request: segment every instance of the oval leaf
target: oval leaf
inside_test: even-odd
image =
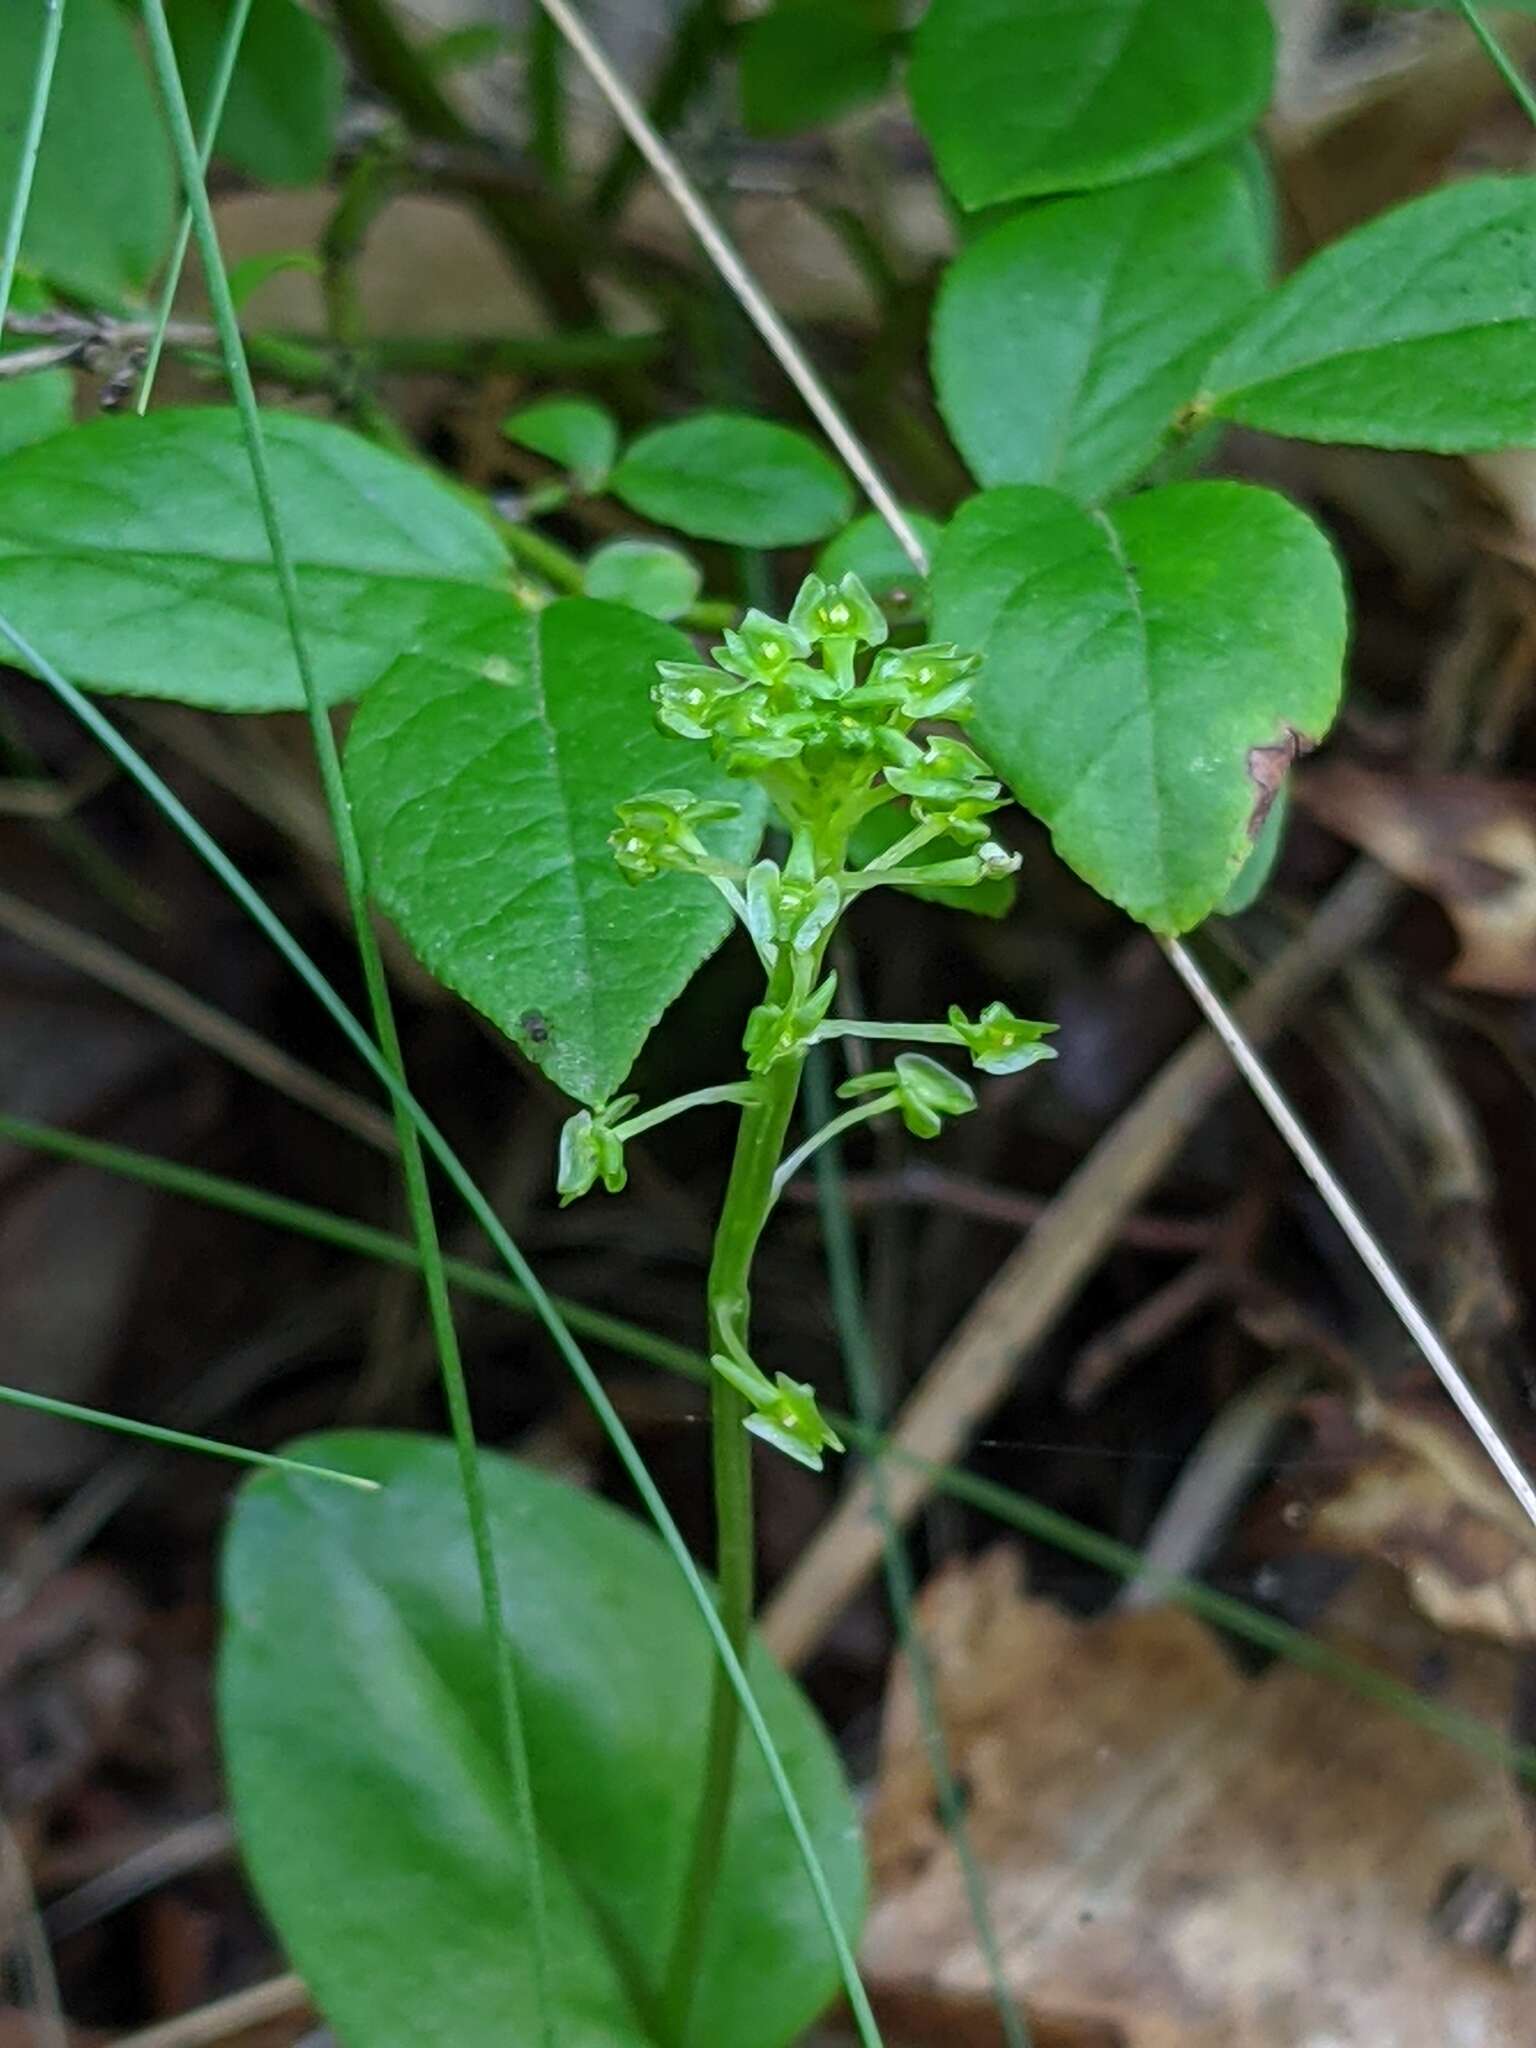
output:
[[[689,609],[698,596],[702,581],[697,565],[681,551],[656,543],[620,538],[596,550],[584,567],[584,592],[591,597],[627,604],[656,618],[671,621]]]
[[[328,167],[343,103],[344,74],[335,44],[322,25],[293,0],[253,0],[217,139],[217,155],[260,181],[280,186],[320,181]],[[231,0],[166,0],[166,11],[194,124],[200,134],[230,10]]]
[[[718,893],[701,878],[670,874],[638,887],[624,880],[607,844],[621,800],[683,783],[701,797],[738,802],[743,814],[706,830],[705,840],[723,858],[750,861],[762,832],[757,794],[656,729],[649,694],[658,659],[694,659],[683,635],[630,609],[580,598],[561,600],[530,619],[507,606],[467,623],[452,650],[405,657],[369,692],[354,721],[346,752],[348,780],[378,899],[427,966],[513,1038],[567,1094],[596,1107],[622,1082],[652,1025],[728,931],[730,912]]]
[[[618,451],[619,437],[617,423],[604,408],[588,400],[556,398],[537,402],[506,417],[501,430],[510,441],[552,461],[573,475],[583,490],[594,491],[602,487]]]
[[[1265,0],[933,0],[916,36],[911,82],[914,111],[933,147],[944,181],[964,208],[976,209],[1004,200],[1105,186],[1183,163],[1238,135],[1254,121],[1269,99],[1274,35]]]
[[[702,414],[646,433],[634,442],[612,476],[612,489],[627,505],[647,518],[696,537],[762,547],[793,546],[818,540],[849,520],[852,507],[851,490],[844,474],[808,437],[779,424],[739,413]]]
[[[1487,449],[1536,440],[1536,177],[1483,178],[1448,187],[1392,210],[1326,248],[1303,265],[1239,331],[1208,371],[1205,403],[1215,415],[1297,438],[1454,452]]]
[[[1248,173],[1229,157],[1096,193],[1034,207],[979,236],[950,269],[938,298],[933,339],[933,370],[941,411],[972,472],[984,483],[1049,483],[1090,504],[1132,481],[1155,457],[1179,408],[1189,399],[1217,346],[1262,287],[1268,260]]]
[[[246,1864],[292,1958],[343,2041],[499,2048],[540,2040],[523,1912],[525,1880],[511,1821],[464,1510],[451,1446],[419,1437],[351,1433],[309,1440],[304,1453],[381,1480],[384,1491],[338,1503],[323,1496],[351,1491],[283,1477],[242,1491],[226,1546],[219,1696],[224,1748]],[[615,1507],[488,1453],[482,1463],[521,1690],[551,1922],[558,2039],[577,2048],[649,2048],[663,2039],[648,2020],[681,1892],[703,1760],[713,1650],[661,1543]],[[738,2048],[786,2048],[835,1992],[836,1972],[803,1872],[756,1747],[746,1739],[689,2040]],[[750,1673],[851,1934],[863,1909],[858,1819],[831,1746],[798,1691],[757,1647]]]
[[[126,11],[114,0],[69,0],[22,249],[24,262],[90,304],[143,293],[168,249],[174,225],[175,182],[162,117]],[[0,191],[9,197],[15,188],[45,9],[22,0],[0,6]]]
[[[217,710],[297,710],[304,701],[239,422],[234,410],[206,408],[97,419],[0,462],[0,609],[63,670],[102,691],[173,699]],[[493,531],[467,502],[424,470],[333,424],[268,412],[264,426],[280,514],[296,567],[308,650],[327,701],[343,701],[371,683],[404,648],[432,640],[451,628],[465,602],[465,587],[497,583],[506,559]]]
[[[1239,484],[1197,483],[1152,490],[1095,515],[1046,488],[1005,487],[962,506],[942,541],[934,573],[935,635],[984,653],[972,731],[977,744],[1025,805],[1045,822],[1063,859],[1103,894],[1160,933],[1188,930],[1213,910],[1244,863],[1293,754],[1322,737],[1337,709],[1346,632],[1344,595],[1338,566],[1324,536],[1301,511],[1271,492]]]

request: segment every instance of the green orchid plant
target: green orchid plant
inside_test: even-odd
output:
[[[1050,1057],[1049,1025],[1020,1018],[996,1001],[974,1019],[952,1006],[944,1023],[863,1023],[834,1016],[837,978],[824,964],[838,922],[852,903],[872,889],[961,889],[1014,871],[1019,861],[991,836],[990,818],[1005,802],[1000,783],[961,737],[924,729],[935,720],[964,721],[978,658],[947,644],[890,647],[888,621],[853,572],[833,585],[813,574],[803,582],[787,621],[750,610],[706,662],[660,661],[652,696],[661,729],[707,750],[726,774],[759,784],[788,840],[782,859],[762,858],[746,869],[710,855],[700,831],[739,809],[677,786],[624,801],[609,845],[622,872],[638,885],[681,873],[705,878],[722,894],[754,945],[766,982],[744,1030],[745,1081],[687,1095],[636,1117],[629,1093],[571,1117],[562,1134],[558,1188],[565,1203],[601,1184],[612,1194],[624,1188],[627,1140],[686,1109],[728,1101],[742,1108],[736,1156],[717,1231],[709,1294],[713,1366],[740,1402],[744,1428],[814,1470],[841,1444],[821,1414],[811,1386],[760,1368],[748,1349],[748,1275],[759,1236],[786,1184],[822,1144],[857,1124],[896,1113],[913,1135],[927,1140],[977,1103],[970,1085],[924,1052],[900,1051],[891,1069],[854,1076],[839,1092],[854,1105],[783,1158],[805,1060],[814,1045],[847,1037],[962,1048],[981,1073],[1011,1074]],[[853,866],[849,847],[872,812],[904,805],[906,825],[876,858]],[[943,858],[922,857],[943,839]]]

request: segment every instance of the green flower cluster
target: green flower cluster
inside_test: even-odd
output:
[[[713,652],[713,664],[662,661],[652,697],[663,729],[705,743],[727,773],[761,781],[791,829],[808,826],[819,841],[845,837],[860,816],[901,792],[913,799],[915,819],[955,822],[956,836],[971,844],[988,836],[978,821],[1002,803],[1000,786],[973,751],[956,739],[913,740],[909,729],[920,720],[965,718],[970,710],[968,680],[980,663],[947,643],[890,650],[885,619],[858,577],[850,571],[835,586],[814,575],[805,580],[787,622],[753,609]]]

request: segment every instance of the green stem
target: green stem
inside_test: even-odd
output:
[[[814,1133],[783,1162],[774,1176],[772,1199],[776,1203],[784,1189],[806,1162],[825,1146],[856,1126],[899,1107],[899,1097],[893,1092],[876,1098],[841,1113]]]
[[[1536,100],[1526,79],[1497,36],[1484,19],[1479,5],[1473,0],[1456,0],[1459,10],[1516,99],[1529,121],[1536,127]]]
[[[235,0],[220,44],[205,112],[203,135],[198,149],[201,174],[206,177],[252,6],[254,0]],[[141,417],[147,412],[193,230],[192,209],[184,208],[177,238],[163,284],[152,335],[135,399],[135,410]]]
[[[241,1446],[142,1421],[68,1401],[7,1386],[0,1386],[0,1404],[80,1423],[173,1448],[192,1451],[256,1467],[281,1470],[298,1476],[322,1478],[366,1491],[379,1491],[379,1482],[347,1472]]]
[[[781,1060],[762,1077],[758,1099],[743,1109],[731,1171],[716,1232],[707,1286],[710,1349],[726,1353],[747,1347],[750,1319],[750,1274],[755,1251],[774,1201],[774,1176],[798,1096],[803,1058]],[[713,1683],[702,1792],[662,1995],[663,2034],[677,2048],[684,2044],[726,1839],[741,1721],[740,1701],[717,1667]],[[737,1658],[746,1663],[755,1597],[755,1549],[750,1438],[744,1427],[750,1408],[744,1397],[716,1373],[711,1386],[712,1448],[720,1619]]]
[[[0,251],[0,335],[4,332],[38,158],[40,152],[63,25],[64,0],[45,0],[37,61],[33,75],[26,122],[3,245]]]
[[[175,57],[163,0],[144,0],[143,11],[155,70],[190,211],[230,382],[242,424],[255,489],[281,595],[283,612],[303,690],[325,798],[333,828],[377,1045],[390,1074],[404,1086],[403,1057],[376,932],[371,922],[364,866],[328,710],[317,684],[302,627],[296,577],[278,514],[259,411]],[[477,1445],[420,1137],[403,1100],[393,1105],[408,1208],[419,1247],[430,1321],[438,1353],[479,1581],[486,1646],[498,1701],[513,1820],[525,1870],[535,2001],[544,2048],[559,2048],[552,1996],[546,1903],[525,1736]]]
[[[529,27],[527,75],[530,105],[532,150],[552,187],[559,189],[566,183],[567,165],[563,68],[563,43],[556,26],[542,7],[536,6]]]
[[[751,1106],[761,1091],[757,1082],[746,1082],[706,1087],[670,1100],[617,1126],[614,1134],[625,1142],[692,1109],[725,1104]]]
[[[813,1042],[821,1043],[840,1038],[857,1038],[862,1040],[951,1045],[963,1044],[961,1036],[951,1025],[943,1023],[888,1023],[849,1019],[830,1019],[819,1026]]]

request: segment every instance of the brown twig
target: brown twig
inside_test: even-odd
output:
[[[296,1974],[279,1976],[184,2015],[122,2038],[117,2048],[210,2048],[258,2025],[305,2014],[312,2009],[307,1989]]]

